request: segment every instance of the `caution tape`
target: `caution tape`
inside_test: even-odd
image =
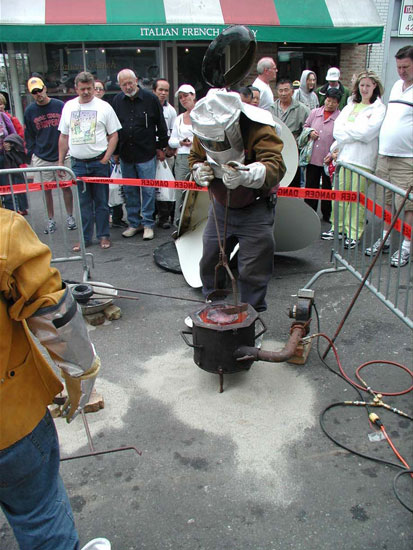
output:
[[[368,210],[380,219],[384,219],[385,223],[390,224],[392,219],[392,213],[385,209],[361,193],[349,191],[287,187],[280,187],[276,193],[280,197],[321,200],[329,200],[341,202],[350,202],[355,203],[359,202]],[[89,183],[112,184],[143,187],[164,188],[168,188],[182,190],[207,191],[207,187],[200,187],[193,181],[144,179],[132,178],[115,178],[83,177],[77,181],[83,181]],[[20,193],[45,190],[50,190],[54,189],[58,186],[62,188],[69,187],[77,183],[71,180],[67,180],[58,182],[58,184],[54,181],[41,183],[37,182],[27,184],[27,189],[25,184],[17,184],[13,185],[13,193]],[[398,232],[402,232],[405,237],[411,239],[412,230],[411,226],[398,219],[394,227]],[[0,186],[0,195],[10,194],[10,186]]]
[[[145,179],[129,178],[110,178],[88,177],[82,177],[81,179],[86,182],[92,183],[115,184],[133,186],[141,186],[159,188],[169,188],[181,190],[208,191],[207,187],[199,187],[194,181],[168,180]]]
[[[328,200],[332,200],[344,202],[358,202],[358,193],[350,191],[340,191],[325,189],[293,188],[295,187],[282,187],[278,189],[277,194],[280,197],[301,198],[305,199]]]
[[[19,194],[24,193],[28,191],[33,192],[45,190],[52,190],[58,187],[64,188],[73,186],[76,183],[72,180],[67,180],[65,181],[59,181],[58,185],[55,181],[50,182],[46,182],[40,183],[41,182],[28,183],[26,189],[26,184],[13,184],[13,194]],[[9,185],[4,186],[0,186],[0,195],[8,195],[11,193],[11,189]]]

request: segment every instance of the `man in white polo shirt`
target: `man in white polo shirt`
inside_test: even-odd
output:
[[[379,154],[376,171],[376,176],[389,182],[405,191],[413,182],[413,46],[404,46],[395,55],[398,73],[401,79],[396,82],[391,91],[386,115],[381,128],[379,138]],[[391,266],[396,267],[406,265],[409,261],[411,250],[411,240],[405,236],[401,248],[394,253],[391,258]],[[405,204],[405,214],[404,221],[411,226],[413,225],[413,202],[408,200]],[[367,256],[375,255],[389,226],[385,224],[382,237],[377,240],[372,247],[365,250]],[[386,207],[391,210],[391,192],[386,194]],[[386,242],[382,253],[388,253],[390,249],[390,243]],[[396,195],[396,209],[400,204],[403,197]]]
[[[61,133],[59,140],[59,165],[63,165],[64,160],[68,150],[71,157],[73,171],[78,178],[87,177],[109,177],[109,162],[118,142],[118,131],[121,125],[112,107],[106,102],[94,96],[94,76],[88,72],[80,72],[75,79],[75,87],[78,97],[67,102],[63,108],[60,123],[58,128]],[[96,225],[96,236],[99,240],[101,249],[107,249],[111,246],[109,228],[108,186],[104,184],[86,182],[84,188],[79,188],[79,197],[82,219],[83,233],[86,247],[92,243],[94,225]],[[78,252],[81,244],[77,243],[73,248],[73,252]]]
[[[269,83],[276,79],[277,72],[278,72],[275,61],[269,57],[264,57],[258,61],[257,68],[258,76],[252,85],[260,90],[260,98],[259,107],[268,110],[270,106],[274,103],[274,96]]]

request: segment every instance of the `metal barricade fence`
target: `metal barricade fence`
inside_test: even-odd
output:
[[[27,213],[24,212],[28,221],[41,240],[48,245],[52,252],[52,263],[81,262],[84,282],[90,278],[90,270],[93,265],[93,254],[86,252],[82,227],[78,188],[75,175],[70,168],[58,166],[42,167],[13,168],[0,170],[0,198],[3,204],[17,211],[26,210],[26,203],[21,198],[25,192],[27,199]],[[76,223],[76,228],[69,231],[67,227],[67,213],[63,193],[63,188],[71,188],[73,200],[73,213]],[[54,217],[56,224],[56,231],[46,233],[48,222],[47,198],[46,194],[49,190],[53,198]],[[53,174],[53,182],[44,181],[44,173]],[[73,253],[72,248],[75,243],[81,244],[79,252]],[[34,176],[34,182],[32,182],[30,176]]]
[[[333,268],[321,270],[304,286],[310,288],[321,275],[347,270],[365,286],[400,319],[413,330],[413,289],[412,246],[411,239],[412,227],[405,222],[406,214],[405,206],[407,201],[413,201],[412,186],[407,192],[363,170],[343,162],[338,163],[334,178],[334,190],[345,190],[357,192],[356,202],[346,201],[333,201],[333,222],[334,236],[331,260],[335,264]],[[399,251],[406,236],[410,239],[410,255],[406,265],[392,265],[392,256]],[[373,248],[378,239],[383,239],[383,233],[386,229],[385,223],[390,227],[383,246],[375,254]],[[400,207],[396,209],[396,196],[404,199]]]

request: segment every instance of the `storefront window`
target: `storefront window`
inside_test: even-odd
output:
[[[208,45],[199,45],[189,44],[184,46],[178,46],[177,50],[178,66],[178,86],[184,83],[190,84],[195,88],[197,100],[205,96],[210,87],[205,82],[202,76],[201,70],[203,58],[207,49]],[[179,106],[180,111],[183,109]]]
[[[159,48],[142,44],[117,46],[103,43],[98,45],[91,43],[85,45],[72,43],[74,44],[36,44],[30,45],[32,50],[30,57],[31,62],[30,73],[36,72],[44,79],[49,95],[65,101],[75,96],[74,79],[79,72],[86,70],[92,73],[97,79],[102,80],[109,95],[115,95],[120,89],[117,83],[117,73],[124,68],[131,68],[145,84],[145,79],[151,81],[160,75]]]
[[[84,70],[83,53],[81,44],[68,44],[64,45],[54,44],[45,44],[46,64],[43,71],[44,80],[50,96],[66,100],[76,95],[74,88],[74,79],[77,74]]]
[[[29,57],[26,44],[17,43],[12,45],[9,51],[2,47],[0,51],[0,91],[6,98],[7,102],[6,109],[11,111],[14,115],[15,112],[13,99],[11,97],[9,91],[12,86],[12,78],[18,85],[20,94],[25,94],[25,83],[30,76]],[[10,70],[10,62],[15,69],[12,74]]]
[[[317,45],[311,44],[289,45],[284,45],[280,44],[278,47],[278,60],[277,64],[278,70],[277,79],[287,78],[293,81],[300,79],[303,70],[308,69],[314,71],[317,77],[317,84],[322,85],[325,81],[325,76],[329,67],[339,65],[340,54],[339,45]]]
[[[108,94],[115,94],[120,91],[117,81],[117,75],[119,71],[125,68],[132,69],[138,77],[140,84],[145,87],[149,87],[153,81],[160,76],[160,69],[159,48],[145,46],[140,43],[138,45],[128,46],[98,45],[88,44],[85,50],[85,57],[87,70],[104,83]]]

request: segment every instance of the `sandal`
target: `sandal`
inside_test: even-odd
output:
[[[107,249],[111,247],[111,242],[108,238],[104,237],[100,240],[100,248],[103,249]]]
[[[81,250],[81,246],[79,242],[72,247],[72,251],[75,252],[80,252]],[[85,242],[85,248],[89,247],[93,243],[87,242]]]

